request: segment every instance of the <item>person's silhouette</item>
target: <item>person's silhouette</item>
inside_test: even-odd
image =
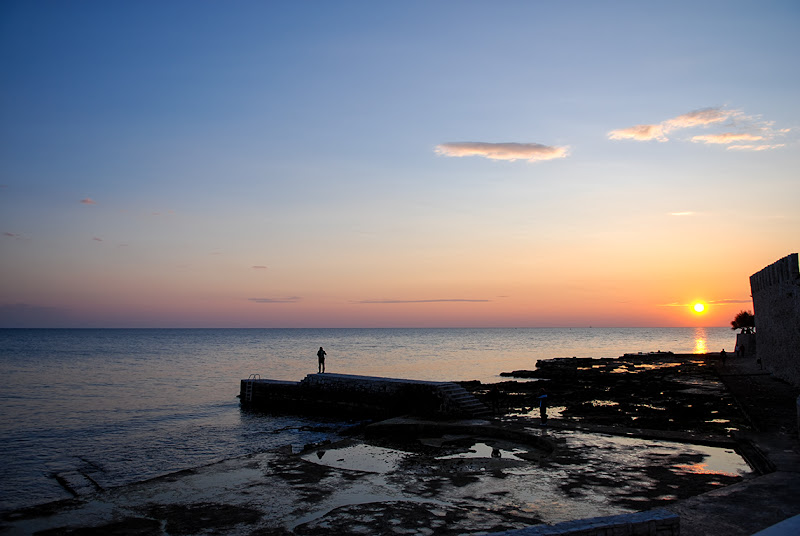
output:
[[[325,359],[326,353],[323,348],[324,347],[320,347],[317,353],[318,359],[318,373],[324,373],[325,371]]]

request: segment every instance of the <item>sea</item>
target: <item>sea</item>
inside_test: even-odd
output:
[[[254,412],[241,408],[238,397],[240,380],[255,374],[262,378],[298,381],[317,370],[316,352],[321,345],[327,351],[327,372],[441,381],[478,380],[485,383],[501,381],[500,372],[535,368],[537,360],[559,357],[616,357],[626,353],[668,351],[679,353],[702,353],[734,350],[735,334],[730,328],[577,328],[399,329],[0,329],[0,513],[72,497],[62,484],[79,481],[99,489],[107,489],[210,463],[288,445],[298,449],[307,444],[337,437],[348,422]]]

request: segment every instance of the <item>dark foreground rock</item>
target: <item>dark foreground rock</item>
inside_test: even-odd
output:
[[[503,376],[525,379],[525,381],[508,381],[484,386],[477,382],[463,382],[464,386],[501,414],[522,414],[539,405],[535,398],[541,388],[546,388],[552,415],[573,422],[608,426],[728,436],[736,431],[752,429],[752,423],[718,376],[716,358],[696,355],[678,355],[663,353],[628,355],[616,359],[564,358],[540,361],[535,370],[507,372]]]
[[[430,422],[402,418],[365,427],[345,442],[284,448],[226,461],[111,490],[90,492],[75,499],[3,514],[0,534],[89,535],[241,534],[246,535],[333,534],[463,534],[510,530],[589,517],[610,516],[665,507],[680,515],[681,535],[748,535],[800,512],[800,451],[787,404],[793,408],[796,392],[758,371],[737,367],[736,362],[720,369],[715,359],[707,356],[637,356],[616,360],[556,360],[530,372],[534,380],[502,382],[491,387],[470,381],[464,385],[496,407],[495,421]],[[530,411],[532,396],[545,384],[553,402],[551,426],[539,427],[537,411]],[[733,452],[746,441],[765,462],[762,477]]]

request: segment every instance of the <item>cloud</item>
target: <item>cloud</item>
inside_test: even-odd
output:
[[[741,114],[739,110],[727,110],[718,108],[706,108],[692,111],[662,122],[662,124],[667,131],[671,130],[701,126],[706,126],[711,124],[723,122],[729,118]]]
[[[103,239],[98,237],[94,237],[91,239],[95,241],[102,242],[103,240]]]
[[[480,156],[494,160],[505,160],[509,161],[524,160],[531,162],[556,159],[566,157],[568,153],[568,147],[547,146],[535,143],[511,143],[463,142],[437,144],[435,151],[438,154],[451,157]]]
[[[645,141],[649,140],[668,141],[668,140],[664,135],[664,128],[660,125],[637,125],[632,127],[612,131],[608,133],[608,137],[613,140],[630,139]]]
[[[691,141],[696,142],[700,142],[708,144],[728,144],[736,142],[749,141],[755,141],[764,140],[763,136],[744,133],[737,133],[727,132],[719,134],[700,135],[692,137]]]
[[[487,299],[425,299],[421,300],[366,300],[358,301],[355,303],[364,304],[398,304],[421,303],[431,303],[454,302],[482,303],[492,301]]]
[[[780,148],[785,146],[785,144],[776,144],[768,145],[770,144],[760,145],[755,145],[750,144],[746,145],[732,145],[727,147],[728,150],[760,151],[769,150]]]
[[[256,265],[252,266],[252,269],[261,270],[266,270],[267,268],[267,266],[259,265]]]
[[[631,139],[641,141],[656,140],[664,142],[668,140],[666,134],[675,130],[709,125],[722,122],[735,115],[741,115],[738,110],[727,110],[720,108],[705,108],[703,109],[695,110],[661,122],[656,124],[644,124],[610,131],[607,136],[612,140]]]
[[[4,232],[3,235],[9,237],[14,238],[18,238],[22,237],[18,234],[9,232]]]
[[[250,298],[247,300],[257,303],[294,303],[301,300],[301,298],[294,296],[295,297],[273,298]]]
[[[717,127],[733,128],[738,131],[726,131],[690,137],[692,142],[710,145],[728,145],[727,149],[740,150],[759,151],[783,147],[783,144],[771,144],[765,143],[774,138],[787,135],[792,129],[775,129],[773,121],[762,120],[760,116],[750,116],[739,110],[714,107],[695,110],[655,124],[647,124],[609,131],[608,138],[614,140],[630,139],[640,141],[656,140],[664,143],[673,138],[667,135],[676,131],[700,127],[705,128]],[[740,142],[766,142],[751,144]]]
[[[669,214],[672,216],[687,216],[694,215],[694,212],[688,211],[684,212],[673,212]]]
[[[88,197],[81,200],[80,199],[80,203],[84,204],[93,205],[97,204],[95,201]]]

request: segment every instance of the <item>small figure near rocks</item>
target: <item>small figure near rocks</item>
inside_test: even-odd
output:
[[[539,405],[541,422],[541,426],[547,426],[547,406],[548,400],[547,395],[544,388],[540,388],[539,395],[537,398],[539,401]]]
[[[317,353],[318,359],[318,373],[324,373],[325,371],[325,359],[326,353],[323,348],[324,347],[320,347]]]
[[[722,349],[721,353],[720,351],[721,362],[724,367],[725,364],[727,355],[725,349]]]
[[[489,391],[488,395],[489,403],[490,401],[492,412],[497,415],[500,411],[500,392],[497,386],[493,385]]]

